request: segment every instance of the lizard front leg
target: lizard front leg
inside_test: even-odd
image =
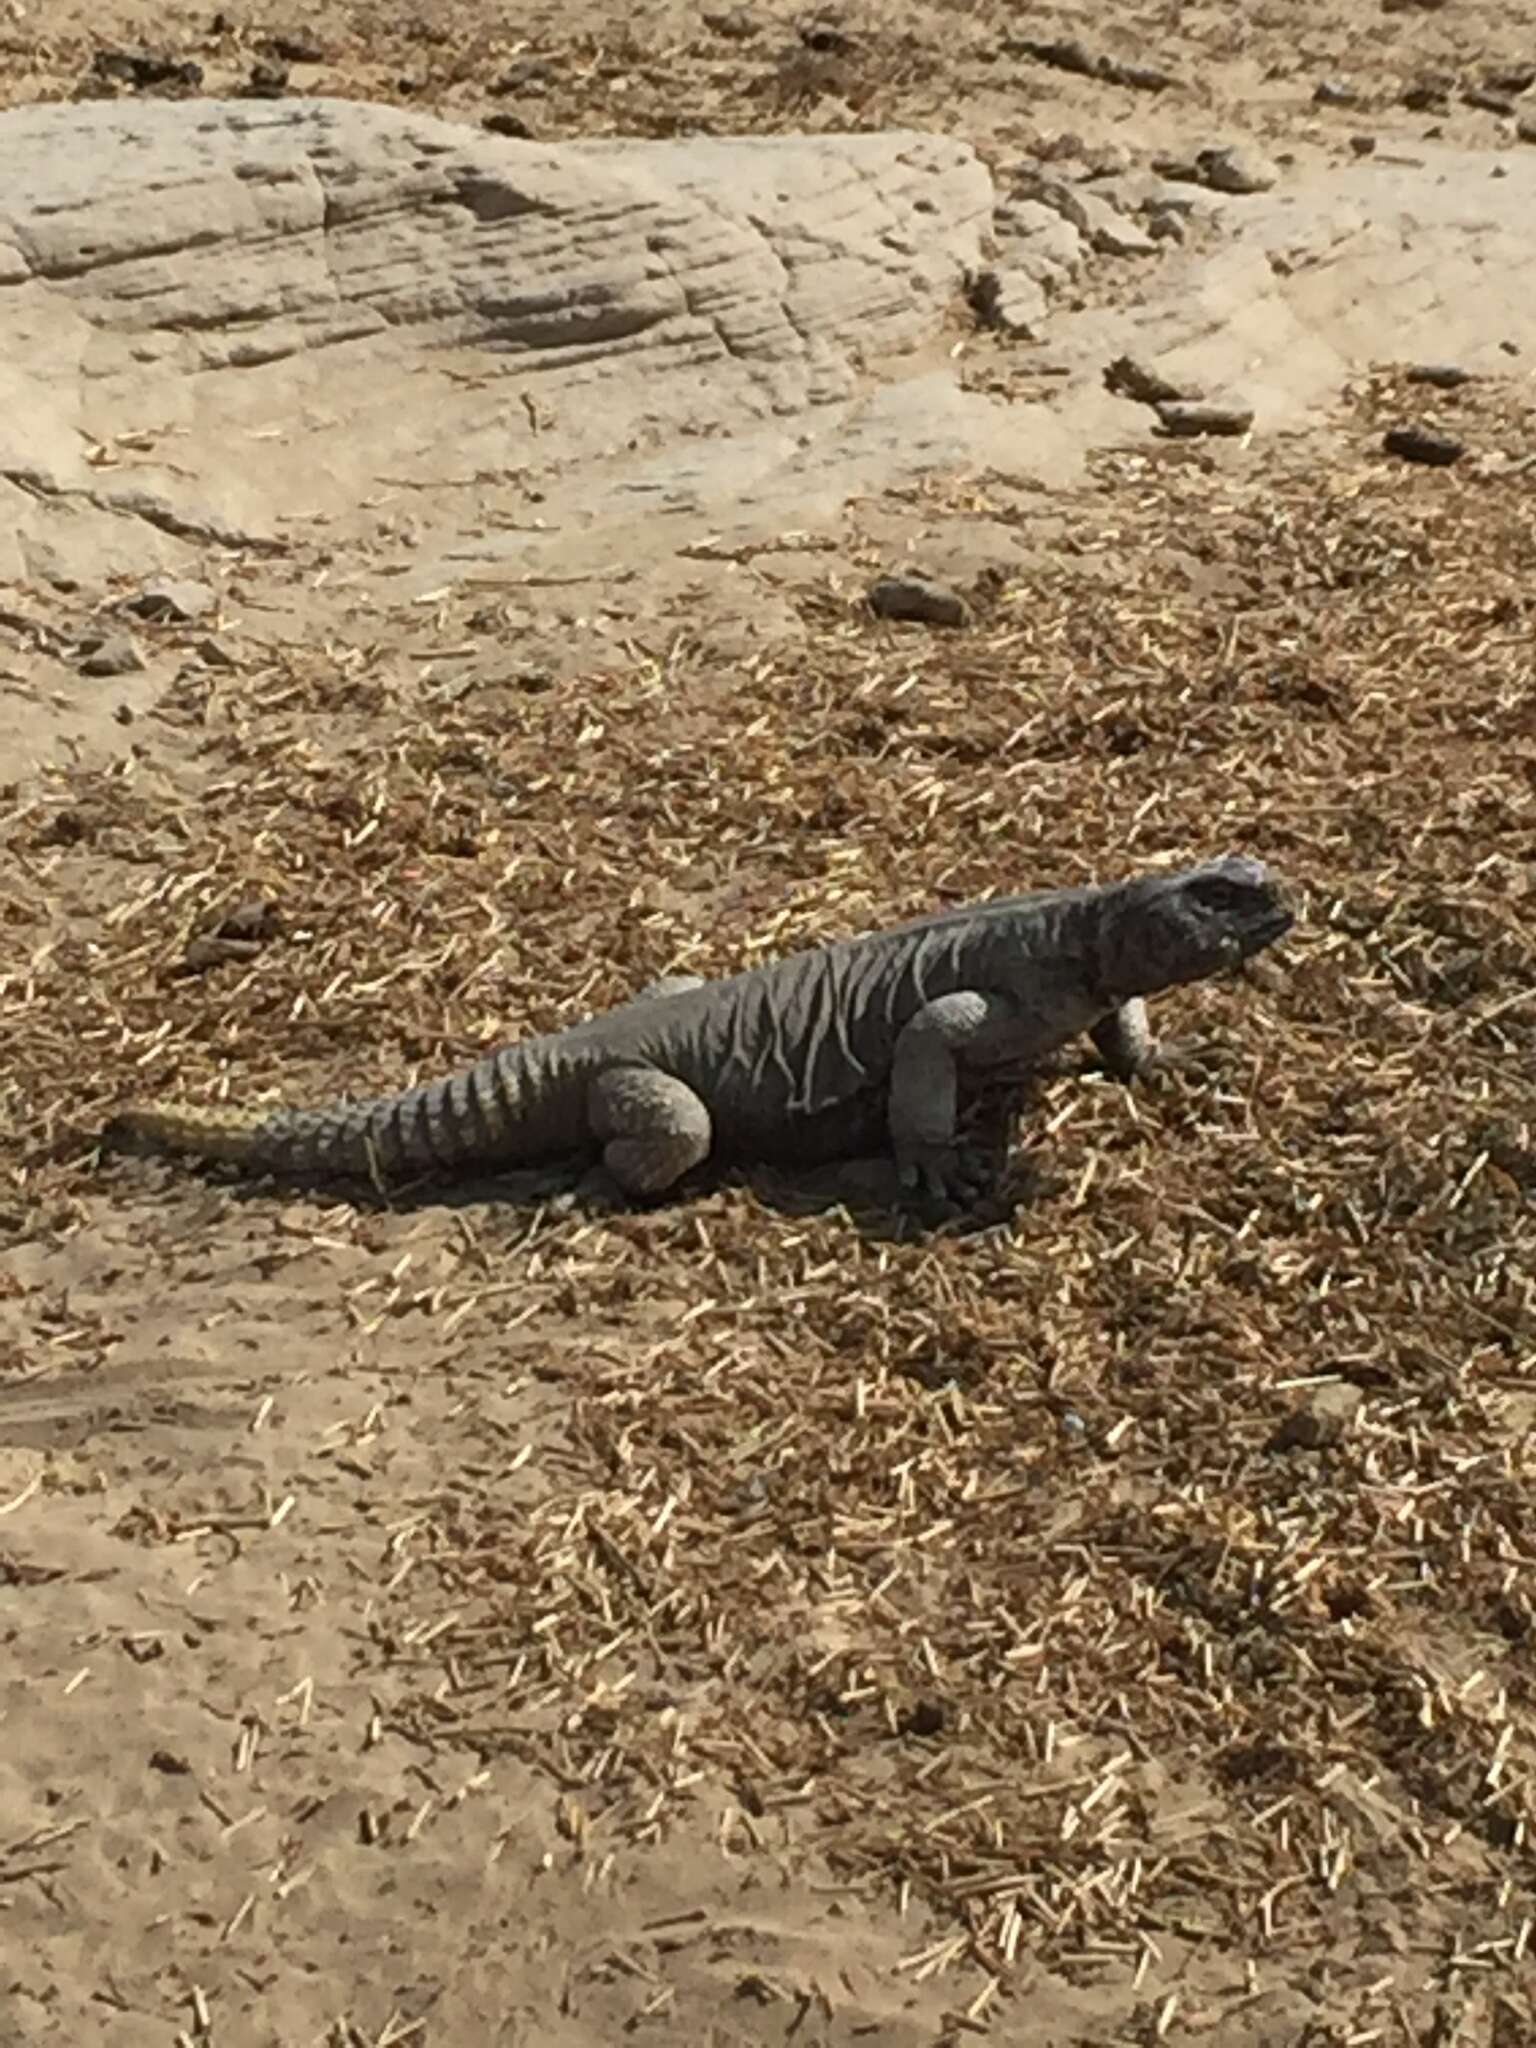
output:
[[[1011,998],[990,992],[965,990],[946,994],[925,1004],[904,1024],[894,1047],[888,1110],[889,1131],[902,1185],[942,1198],[966,1191],[956,1148],[957,1060],[965,1054],[982,1055],[1005,1046],[1018,1029],[1018,1007]]]
[[[589,1086],[588,1113],[592,1133],[603,1147],[603,1163],[623,1192],[634,1197],[659,1194],[708,1156],[713,1140],[712,1122],[704,1101],[685,1082],[657,1069],[640,1066],[617,1066],[600,1073]]]
[[[1089,1036],[1107,1072],[1118,1081],[1153,1083],[1169,1072],[1201,1065],[1201,1042],[1184,1038],[1159,1043],[1151,1030],[1144,1001],[1137,996],[1107,1015],[1090,1029]]]
[[[1147,1072],[1156,1057],[1156,1043],[1150,1025],[1144,999],[1134,996],[1090,1028],[1089,1037],[1108,1071],[1117,1079],[1128,1081]]]

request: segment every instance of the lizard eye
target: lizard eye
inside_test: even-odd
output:
[[[1200,908],[1215,914],[1229,914],[1247,907],[1253,892],[1240,884],[1221,877],[1204,877],[1190,885],[1190,896]]]

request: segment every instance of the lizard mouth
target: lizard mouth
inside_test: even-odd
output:
[[[1240,930],[1233,941],[1234,950],[1244,959],[1273,943],[1291,929],[1295,921],[1294,913],[1287,907],[1277,902],[1244,919]]]
[[[1244,934],[1236,954],[1234,969],[1239,976],[1247,978],[1250,966],[1256,957],[1288,932],[1295,923],[1294,913],[1278,908],[1260,920],[1255,921]]]
[[[1279,905],[1247,921],[1240,932],[1229,934],[1222,943],[1221,968],[1234,977],[1246,978],[1249,965],[1254,958],[1290,930],[1295,921],[1293,913]]]

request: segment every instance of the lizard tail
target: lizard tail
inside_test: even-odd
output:
[[[179,1102],[148,1102],[118,1113],[105,1132],[111,1141],[130,1141],[136,1149],[188,1153],[197,1159],[220,1159],[232,1165],[330,1171],[367,1171],[369,1148],[358,1132],[358,1121],[341,1110],[256,1110],[223,1104],[200,1106]]]
[[[488,1158],[518,1162],[523,1080],[521,1061],[515,1049],[490,1056],[462,1074],[383,1098],[337,1102],[323,1108],[190,1106],[159,1103],[129,1109],[116,1116],[106,1135],[114,1141],[129,1140],[135,1149],[167,1150],[284,1175],[325,1178],[360,1176],[376,1182],[416,1176]],[[574,1127],[568,1135],[570,1150],[582,1143],[583,1133]]]

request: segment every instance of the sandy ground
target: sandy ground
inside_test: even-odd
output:
[[[1514,359],[1505,379],[1436,398],[1475,452],[1455,473],[1380,465],[1377,442],[1411,398],[1390,374],[1360,379],[1310,437],[1109,457],[1073,498],[1047,503],[974,477],[853,506],[839,529],[743,564],[732,603],[635,589],[521,592],[515,626],[468,588],[434,606],[355,604],[274,563],[219,568],[234,663],[207,689],[178,666],[203,629],[155,628],[151,669],[59,709],[74,757],[5,787],[0,1024],[10,1048],[0,1213],[0,2041],[442,2048],[653,2041],[1339,2048],[1371,2042],[1512,2048],[1535,2037],[1532,1700],[1531,849],[1536,844],[1529,387]],[[1169,1005],[1195,1063],[1143,1099],[1064,1067],[1042,1080],[1008,1213],[930,1238],[773,1183],[713,1188],[646,1215],[572,1219],[485,1188],[392,1208],[97,1157],[91,1135],[113,1103],[155,1088],[381,1086],[617,998],[667,966],[711,967],[974,892],[1116,870],[1219,843],[1249,845],[1298,879],[1304,929],[1261,985]],[[1500,161],[1511,123],[1465,97],[1536,61],[1536,15],[1497,7],[1108,8],[1039,25],[1169,69],[1179,87],[1154,96],[1075,77],[1010,48],[1013,12],[980,5],[850,11],[803,35],[783,6],[315,9],[272,15],[62,4],[8,10],[0,96],[68,97],[104,46],[150,39],[227,91],[276,60],[296,90],[395,99],[468,119],[513,111],[539,136],[913,122],[1007,155],[1068,134],[1084,149],[1253,135],[1277,158],[1413,150],[1431,130]],[[976,588],[978,626],[954,639],[876,624],[846,600],[859,578],[911,546]],[[278,907],[272,936],[188,969],[187,939],[254,897]],[[62,616],[69,592],[8,592],[30,618]]]

